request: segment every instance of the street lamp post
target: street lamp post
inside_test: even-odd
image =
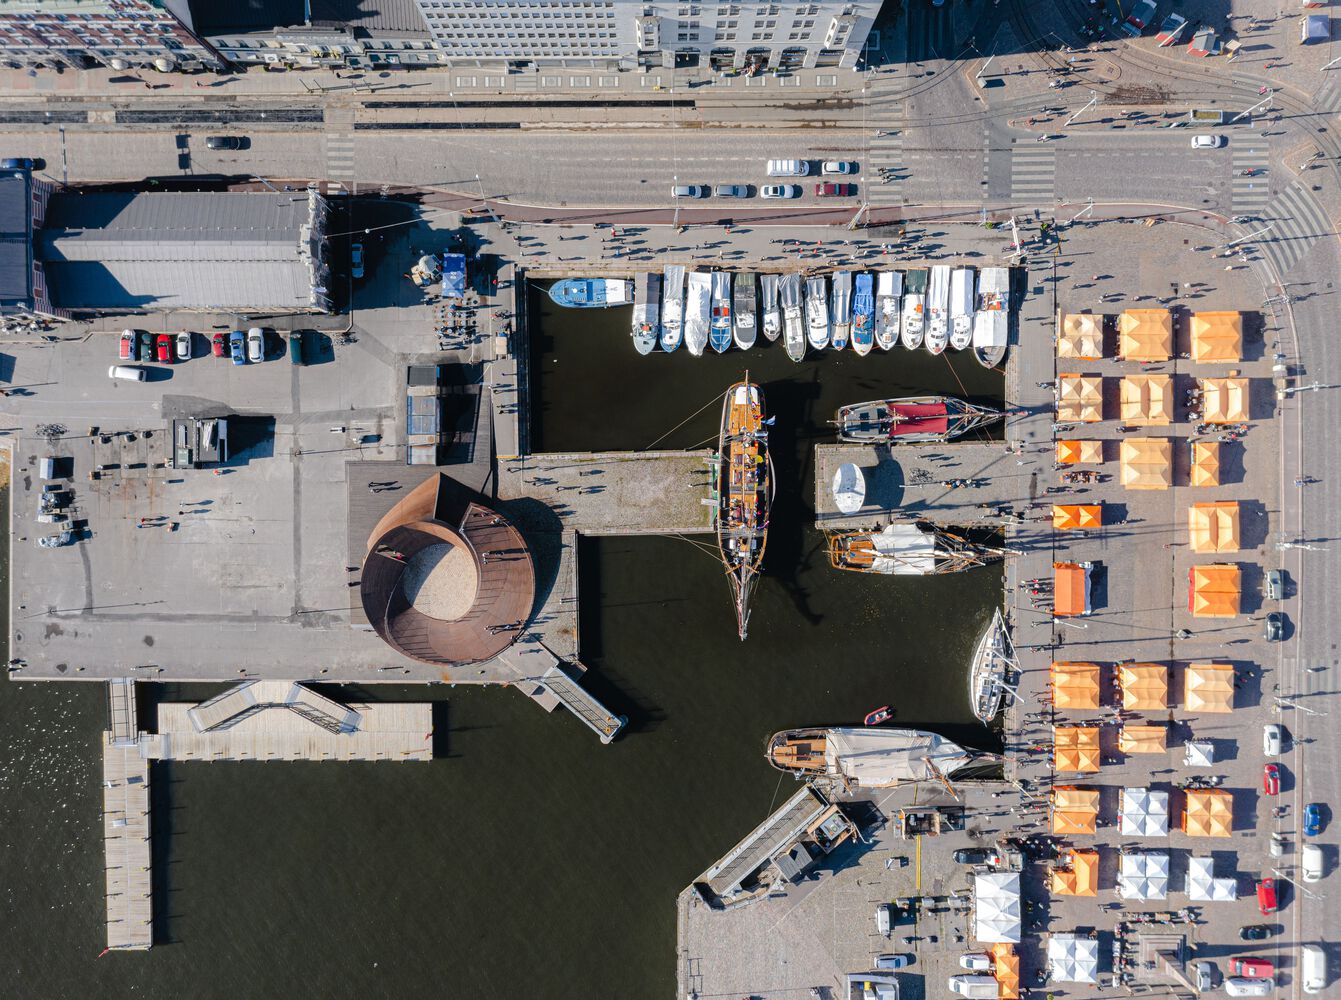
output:
[[[1074,114],[1063,124],[1062,128],[1068,127],[1081,115],[1092,106],[1097,106],[1098,96],[1096,91],[1091,90],[1091,99],[1080,109]]]
[[[1250,114],[1262,107],[1270,105],[1274,97],[1274,90],[1268,90],[1266,97],[1261,101],[1230,119],[1226,124],[1234,124],[1237,120]]]

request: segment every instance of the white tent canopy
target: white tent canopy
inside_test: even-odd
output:
[[[1213,901],[1233,901],[1237,896],[1236,883],[1234,878],[1214,878],[1213,858],[1207,857],[1190,857],[1189,862],[1187,892],[1190,900],[1202,902]]]
[[[1120,829],[1123,836],[1167,836],[1169,831],[1168,822],[1168,792],[1138,787],[1129,787],[1122,790],[1121,803]]]
[[[1144,900],[1168,898],[1169,856],[1164,853],[1122,853],[1117,890],[1122,898]]]
[[[1209,741],[1189,741],[1185,746],[1185,755],[1184,762],[1185,766],[1208,767],[1215,763],[1214,744]]]
[[[985,943],[1018,943],[1021,939],[1020,875],[1006,871],[975,874],[974,890],[975,902],[975,940]]]
[[[1098,943],[1096,939],[1070,934],[1055,934],[1050,937],[1048,945],[1048,961],[1050,978],[1056,981],[1097,984],[1098,956]]]

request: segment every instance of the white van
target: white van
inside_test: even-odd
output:
[[[1319,993],[1325,988],[1327,981],[1327,971],[1326,954],[1320,945],[1311,944],[1301,945],[1301,975],[1303,992],[1311,994]]]
[[[892,918],[892,908],[890,904],[886,903],[878,904],[875,911],[875,921],[878,933],[887,937],[891,934]]]
[[[948,987],[952,992],[973,1000],[997,1000],[1000,995],[1000,984],[993,976],[977,975],[957,975],[949,977]]]
[[[1257,997],[1270,995],[1275,989],[1274,980],[1269,978],[1251,978],[1231,977],[1224,980],[1224,989],[1229,996],[1240,997]]]
[[[809,161],[789,158],[789,160],[767,160],[767,175],[772,177],[781,176],[807,176],[810,172]]]
[[[1324,877],[1325,867],[1323,849],[1318,844],[1310,843],[1304,845],[1301,851],[1301,866],[1304,882],[1309,883],[1320,881]]]
[[[109,367],[108,374],[110,378],[121,379],[143,382],[147,377],[147,372],[143,369],[131,366],[118,365]]]

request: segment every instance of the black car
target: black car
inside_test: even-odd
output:
[[[1285,623],[1284,616],[1281,612],[1271,612],[1267,614],[1265,621],[1265,637],[1267,641],[1281,641],[1284,636],[1284,627]]]
[[[154,356],[155,346],[155,339],[152,333],[145,331],[140,331],[139,336],[139,357],[147,361],[151,360]]]
[[[986,849],[975,848],[956,850],[953,854],[954,863],[975,865],[988,863],[992,856],[992,852]]]
[[[236,136],[209,136],[206,141],[207,148],[211,150],[240,150],[244,148],[244,137]]]
[[[1269,938],[1274,932],[1273,925],[1261,924],[1243,926],[1239,932],[1241,940],[1249,941],[1262,940]]]

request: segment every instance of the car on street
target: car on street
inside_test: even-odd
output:
[[[265,344],[264,331],[260,328],[250,328],[247,333],[247,355],[249,362],[258,363],[263,361],[265,357]]]
[[[827,175],[847,175],[853,173],[853,164],[847,161],[833,161],[831,160],[822,162],[821,173]]]
[[[809,162],[801,159],[790,159],[786,160],[767,160],[767,176],[773,177],[784,176],[807,176],[810,172]]]
[[[875,962],[875,968],[883,970],[893,970],[906,968],[912,965],[914,961],[914,954],[883,954],[877,956]]]
[[[364,275],[364,249],[362,243],[353,243],[350,248],[351,270],[351,276],[356,279],[361,279]]]
[[[783,184],[779,185],[763,185],[760,189],[761,197],[765,199],[784,199],[797,198],[801,196],[802,190],[800,185]]]
[[[1263,751],[1265,756],[1281,756],[1283,743],[1283,730],[1280,724],[1269,723],[1263,726]]]
[[[1281,641],[1284,636],[1285,617],[1281,612],[1271,612],[1266,615],[1264,630],[1266,641]]]
[[[992,857],[992,852],[986,849],[978,848],[969,848],[965,849],[959,849],[953,852],[954,863],[976,865],[989,863]]]
[[[130,330],[124,330],[120,337],[120,360],[127,360],[134,361],[138,360],[138,346],[137,339],[134,332]]]
[[[1321,804],[1316,802],[1306,804],[1302,813],[1304,835],[1311,837],[1319,835],[1322,831],[1324,823]]]
[[[1263,924],[1254,924],[1245,926],[1240,928],[1239,934],[1240,940],[1264,940],[1272,936],[1275,932],[1273,925]]]
[[[228,338],[226,334],[222,332],[216,332],[212,338],[212,352],[214,357],[225,357],[228,352]]]
[[[244,365],[246,362],[246,351],[245,336],[241,330],[235,330],[230,333],[229,344],[231,360],[234,365]]]
[[[1283,600],[1285,593],[1284,571],[1278,569],[1267,571],[1265,578],[1267,599],[1276,601]]]
[[[1223,145],[1225,141],[1224,137],[1206,134],[1200,134],[1191,137],[1191,148],[1196,149],[1205,149],[1218,148]]]
[[[206,138],[206,145],[209,150],[240,150],[244,148],[245,142],[245,137],[239,136],[226,135],[224,136],[211,136]]]
[[[746,198],[750,197],[750,191],[748,185],[738,184],[725,184],[715,186],[714,191],[714,196],[721,198]]]
[[[172,338],[170,334],[162,333],[157,335],[157,360],[162,363],[171,363],[172,359]]]
[[[1301,853],[1301,869],[1305,883],[1311,883],[1319,881],[1325,876],[1325,860],[1322,847],[1314,843],[1304,844]]]
[[[817,196],[826,197],[845,197],[854,195],[856,189],[855,185],[843,183],[826,182],[815,185],[815,192]]]
[[[700,198],[708,196],[709,190],[706,185],[700,185],[693,184],[689,185],[677,185],[672,188],[671,194],[672,198]]]
[[[191,333],[184,331],[178,334],[175,341],[176,349],[176,359],[180,361],[190,360],[192,351],[191,348]]]
[[[1270,915],[1278,911],[1279,903],[1275,879],[1261,879],[1256,886],[1256,894],[1260,913],[1265,916]]]
[[[1247,978],[1270,978],[1275,975],[1273,964],[1270,960],[1254,957],[1234,957],[1229,960],[1229,975]]]
[[[1280,791],[1280,769],[1277,763],[1272,762],[1264,765],[1263,774],[1263,791],[1266,796],[1278,796]]]

